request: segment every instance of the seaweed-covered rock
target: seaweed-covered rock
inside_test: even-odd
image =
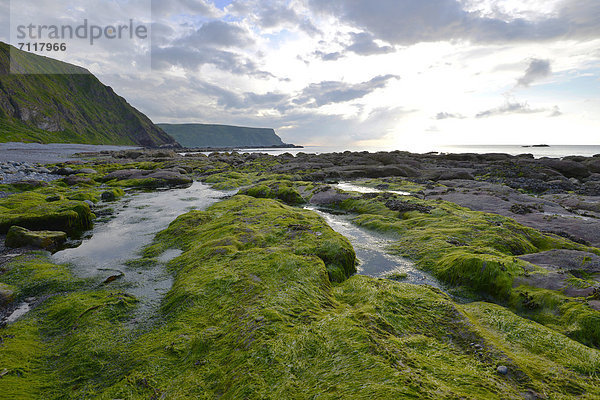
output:
[[[123,169],[125,170],[118,170],[105,175],[102,179],[103,182],[115,181],[120,182],[122,181],[125,186],[140,187],[159,187],[180,186],[189,185],[194,182],[192,179],[184,175],[182,175],[180,171],[166,170],[159,169],[155,170]]]
[[[52,173],[59,175],[66,176],[71,175],[76,173],[76,172],[73,168],[67,167],[62,167],[57,169]]]
[[[58,231],[31,231],[25,228],[17,226],[12,226],[9,230],[7,234],[5,243],[7,247],[15,248],[22,247],[32,247],[50,250],[56,249],[66,241],[68,235],[64,232]]]
[[[292,186],[290,182],[275,181],[268,184],[260,184],[241,191],[240,194],[245,194],[257,198],[263,198],[278,199],[287,204],[294,205],[302,204],[306,202],[297,190]]]
[[[101,195],[101,199],[105,201],[114,201],[118,198],[124,196],[124,192],[121,188],[117,188],[115,189],[104,191]]]
[[[28,180],[23,180],[12,183],[11,185],[16,188],[23,191],[32,190],[37,188],[49,186],[47,182],[31,179],[26,179]]]
[[[86,185],[91,185],[95,182],[93,180],[87,177],[74,175],[69,175],[62,180],[64,183],[70,186],[81,185],[81,184]]]
[[[398,200],[388,200],[385,204],[386,207],[393,211],[398,211],[402,213],[410,211],[417,211],[422,213],[431,214],[432,207],[419,204],[413,202]]]
[[[4,233],[8,232],[9,228],[15,225],[34,230],[54,230],[72,233],[89,229],[93,226],[93,215],[88,205],[80,201],[66,200],[60,200],[48,202],[46,195],[34,192],[27,192],[12,195],[5,198],[0,199],[0,233]]]
[[[15,293],[13,289],[8,285],[1,283],[0,284],[0,307],[10,303],[14,300],[15,296]]]
[[[80,174],[96,174],[97,172],[97,171],[91,168],[83,168],[75,171],[75,173]]]

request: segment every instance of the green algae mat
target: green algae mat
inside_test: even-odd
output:
[[[68,267],[49,263],[42,253],[29,255],[4,266],[0,282],[11,287],[19,298],[34,296],[45,300],[23,318],[0,330],[0,398],[15,399],[191,399],[264,399],[268,398],[301,399],[423,399],[511,399],[534,398],[563,399],[595,399],[600,397],[600,352],[547,327],[520,317],[503,307],[483,302],[460,305],[433,288],[355,275],[355,255],[348,240],[331,230],[316,213],[284,205],[280,201],[239,195],[208,208],[180,216],[149,245],[137,261],[141,272],[167,250],[178,247],[183,253],[166,265],[175,280],[173,286],[149,320],[139,321],[136,299],[127,294],[127,287],[103,285],[72,276]]]

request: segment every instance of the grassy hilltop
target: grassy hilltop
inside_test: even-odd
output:
[[[0,142],[78,143],[91,144],[136,145],[152,147],[168,144],[175,144],[175,140],[152,123],[150,119],[129,104],[109,87],[104,85],[93,75],[82,68],[55,60],[20,51],[0,41]],[[13,66],[21,73],[11,74],[11,55]],[[46,70],[47,74],[28,74]]]

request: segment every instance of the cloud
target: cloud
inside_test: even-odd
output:
[[[10,10],[9,6],[10,2],[6,1],[6,2],[2,1],[4,2],[0,2],[0,41],[8,43],[10,35]]]
[[[370,55],[392,53],[395,49],[390,46],[380,46],[374,41],[374,37],[372,34],[365,32],[359,33],[351,33],[352,43],[345,49],[357,54],[366,56]]]
[[[318,107],[329,104],[336,103],[342,103],[361,98],[369,94],[378,89],[385,87],[390,80],[395,79],[401,79],[398,75],[388,75],[378,76],[366,82],[355,84],[350,84],[338,81],[325,81],[309,85],[301,93],[294,101],[295,104],[310,107]]]
[[[436,120],[455,119],[464,119],[465,117],[463,115],[459,114],[444,112],[439,112],[435,117]]]
[[[552,109],[550,115],[549,113],[549,117],[558,117],[562,115],[564,115],[563,114],[558,106],[554,106]]]
[[[226,9],[231,13],[240,17],[251,19],[257,25],[264,29],[275,29],[287,27],[292,28],[297,28],[311,36],[320,34],[321,30],[316,27],[312,21],[310,15],[297,12],[293,7],[280,1],[248,0],[236,0]]]
[[[344,55],[340,52],[328,52],[330,53],[319,51],[315,51],[313,54],[317,57],[324,61],[335,61],[339,59],[344,57]]]
[[[487,16],[477,11],[465,10],[465,2],[457,0],[374,0],[308,0],[309,6],[316,12],[334,16],[351,25],[372,33],[377,38],[393,44],[409,45],[421,42],[464,40],[486,43],[499,43],[509,41],[537,41],[555,38],[566,38],[597,37],[600,32],[600,2],[593,0],[565,0],[562,8],[554,15],[544,15],[538,18],[526,19],[516,16]]]
[[[153,70],[160,71],[168,70],[173,66],[177,66],[189,70],[195,71],[201,66],[207,64],[213,65],[219,69],[225,71],[238,75],[250,75],[261,78],[269,78],[274,76],[270,73],[261,70],[255,62],[243,56],[236,53],[208,47],[198,48],[194,48],[190,46],[178,46],[156,47],[152,49],[152,66]]]
[[[200,48],[209,46],[230,47],[237,47],[242,48],[253,43],[252,39],[246,30],[234,24],[218,20],[205,23],[197,30],[185,38],[180,40],[180,42]]]
[[[160,17],[167,17],[173,15],[188,13],[209,17],[217,17],[223,14],[222,12],[212,4],[212,2],[205,0],[171,0],[167,1],[161,0],[152,0],[152,13],[155,18]]]
[[[480,112],[476,116],[476,118],[484,118],[503,115],[510,114],[531,114],[545,112],[549,110],[543,108],[537,109],[531,108],[527,102],[513,102],[507,101],[505,104],[497,108],[492,109]]]
[[[533,82],[546,77],[551,74],[551,64],[549,60],[533,59],[532,58],[527,69],[522,77],[518,79],[518,86],[526,87],[530,86]]]

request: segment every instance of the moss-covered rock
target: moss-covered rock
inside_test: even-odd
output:
[[[114,201],[123,196],[124,196],[125,192],[120,188],[113,188],[113,189],[105,191],[101,194],[101,196],[102,200],[107,201]]]
[[[10,303],[14,300],[15,296],[15,292],[14,287],[1,283],[0,284],[0,307],[4,306]]]
[[[56,250],[60,245],[64,244],[67,238],[67,234],[65,232],[55,231],[33,231],[17,226],[12,226],[9,230],[6,237],[5,243],[7,247],[15,248],[24,247],[31,247],[49,250]]]
[[[0,200],[0,233],[6,233],[11,226],[20,226],[28,229],[37,230],[53,230],[71,233],[92,228],[93,223],[93,215],[88,205],[80,201],[64,200],[59,200],[52,202],[46,201],[46,195],[38,191],[15,194]]]
[[[274,180],[276,181],[267,181],[240,191],[239,193],[258,198],[278,199],[289,205],[297,205],[304,204],[306,201],[300,194],[292,182],[288,181]]]

